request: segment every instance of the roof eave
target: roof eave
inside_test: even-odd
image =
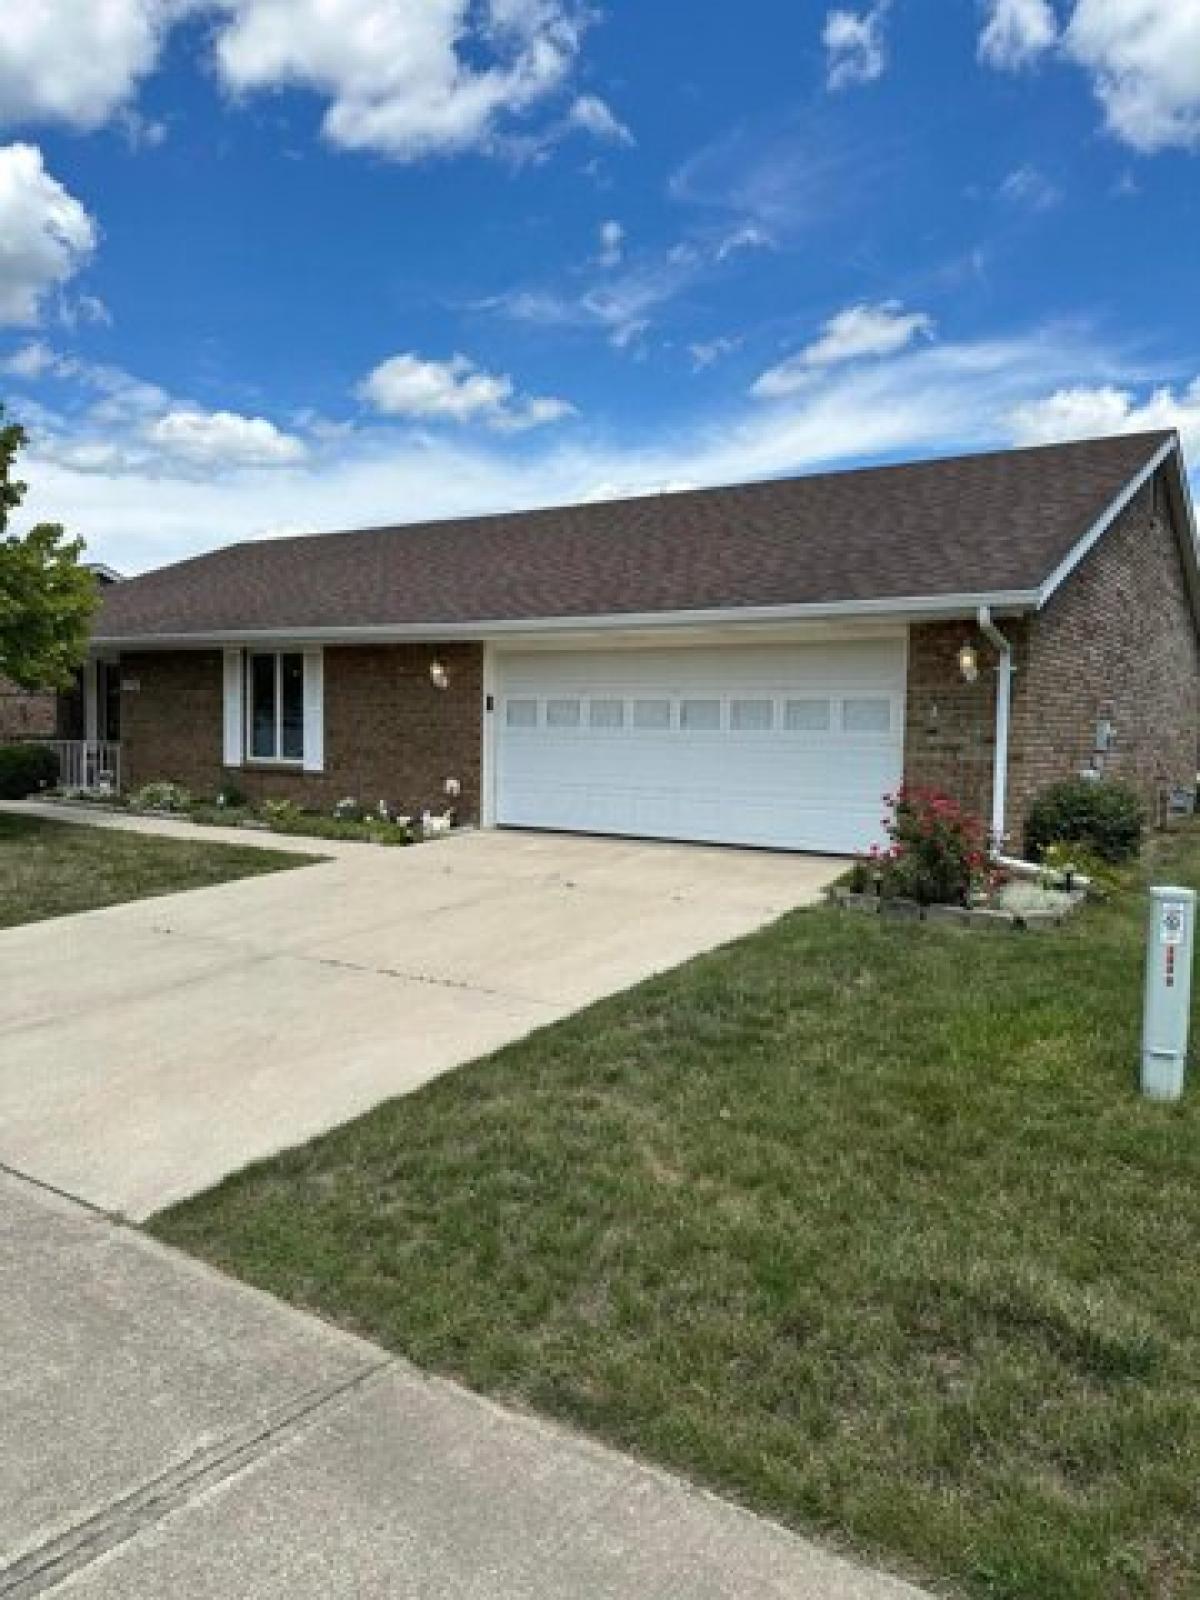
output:
[[[574,616],[355,626],[222,629],[168,633],[95,635],[90,642],[93,650],[142,650],[225,647],[280,643],[347,644],[496,641],[519,637],[569,637],[573,634],[666,631],[719,627],[747,630],[791,624],[876,621],[901,624],[973,618],[984,605],[998,615],[1014,615],[1037,608],[1038,590],[1004,590],[925,596],[849,600],[788,605],[746,606]]]

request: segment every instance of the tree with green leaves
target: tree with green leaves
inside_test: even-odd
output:
[[[4,408],[0,404],[0,675],[26,689],[67,688],[85,656],[90,624],[99,598],[94,576],[80,561],[85,546],[82,539],[69,539],[60,524],[38,524],[23,535],[7,534],[9,515],[21,504],[28,486],[13,476],[17,453],[28,444],[26,432],[18,423],[4,423]]]

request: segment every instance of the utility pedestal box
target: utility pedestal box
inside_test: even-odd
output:
[[[1151,1099],[1177,1101],[1183,1094],[1188,1045],[1196,899],[1196,892],[1186,888],[1163,886],[1151,888],[1146,961],[1141,1083],[1143,1093]]]

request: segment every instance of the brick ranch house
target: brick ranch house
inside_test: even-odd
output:
[[[530,512],[238,544],[128,580],[106,591],[85,676],[87,738],[104,739],[118,716],[125,787],[168,777],[208,795],[231,783],[252,798],[285,797],[322,809],[347,796],[413,811],[442,808],[448,780],[457,780],[462,819],[504,825],[837,852],[857,851],[879,838],[880,797],[902,779],[943,788],[1015,838],[1032,794],[1050,780],[1086,770],[1129,779],[1153,810],[1172,786],[1194,786],[1200,721],[1200,582],[1195,529],[1177,436],[1157,433]]]

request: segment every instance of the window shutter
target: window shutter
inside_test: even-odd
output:
[[[321,772],[324,768],[323,651],[318,648],[304,650],[303,654],[304,726],[304,771]]]
[[[224,651],[223,674],[223,765],[233,769],[243,765],[244,712],[243,705],[244,679],[242,650],[228,649]]]

